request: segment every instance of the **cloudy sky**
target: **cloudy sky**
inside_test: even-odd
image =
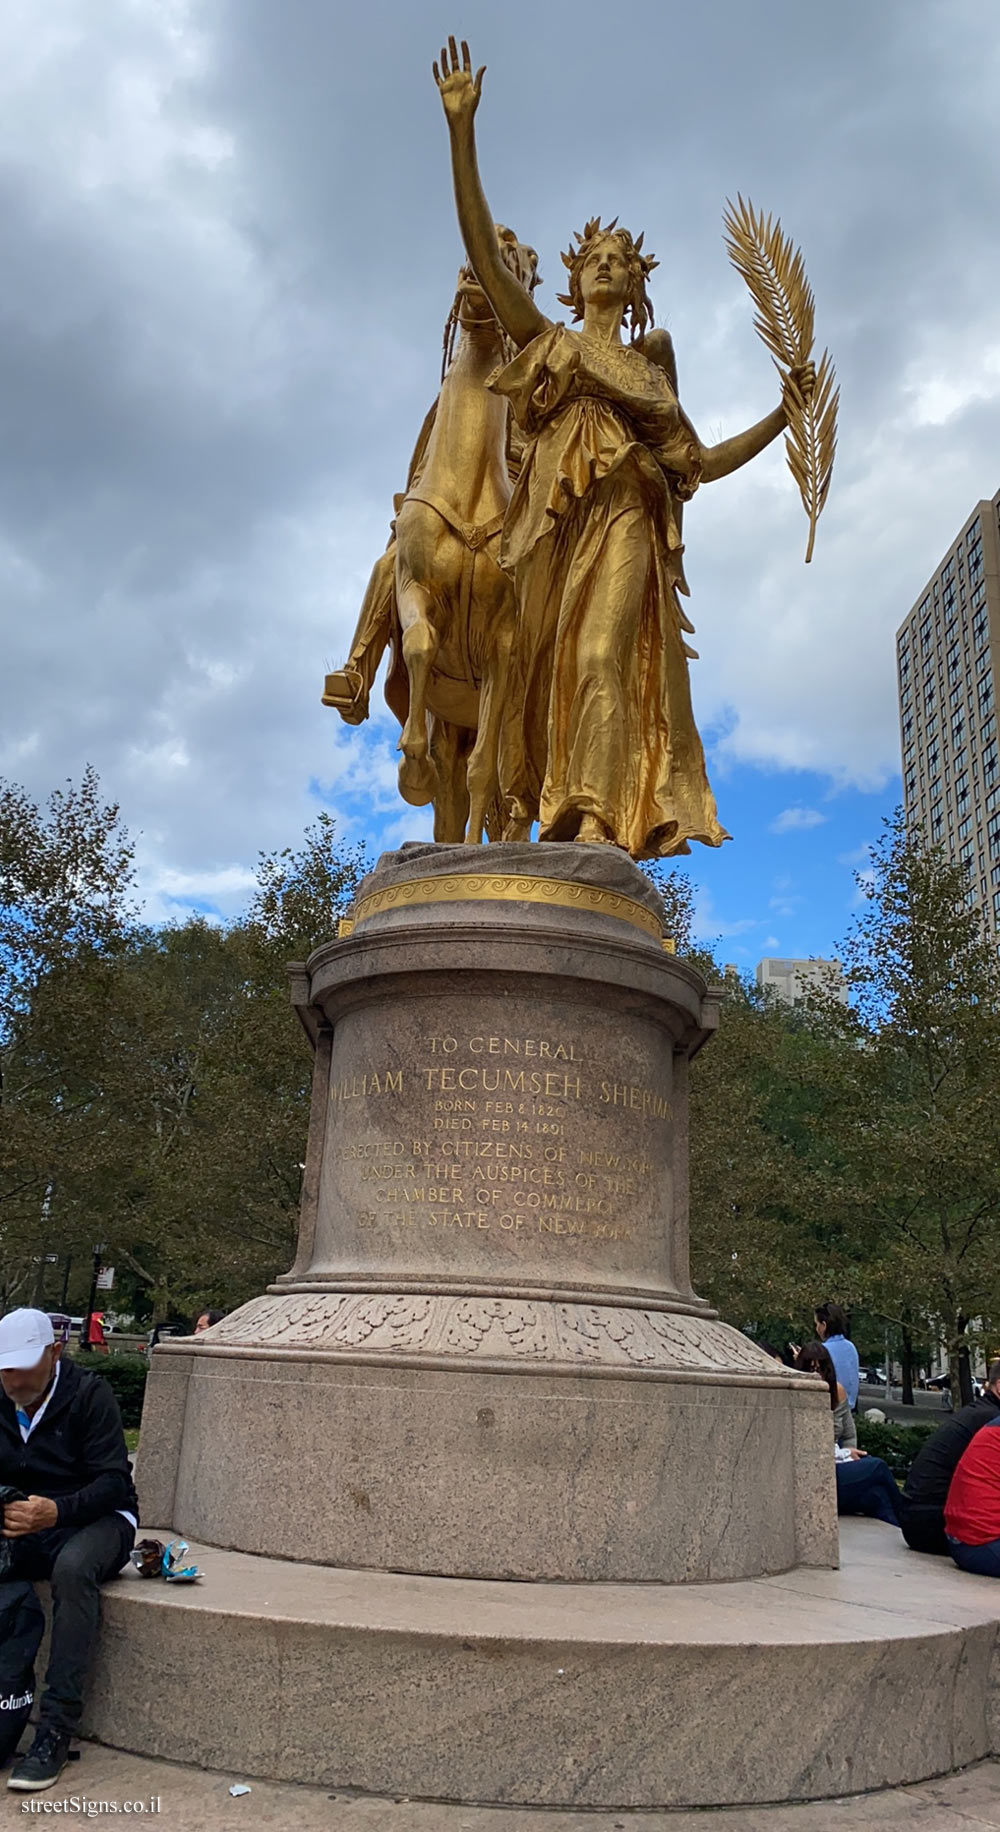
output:
[[[0,771],[40,795],[93,761],[139,840],[144,889],[155,916],[240,908],[258,849],[295,842],[318,805],[334,810],[347,837],[390,843],[428,830],[394,795],[396,729],[384,709],[359,733],[318,704],[325,669],[341,661],[419,424],[436,388],[441,332],[459,260],[443,121],[429,66],[446,31],[465,34],[488,70],[479,121],[482,171],[493,212],[541,251],[544,310],[559,316],[560,248],[591,213],[618,214],[659,256],[653,300],[678,349],[682,401],[706,440],[729,435],[770,409],[776,389],[743,286],[723,254],[720,213],[737,190],[775,213],[802,246],[842,385],[841,451],[812,566],[803,566],[806,524],[779,448],[698,495],[685,520],[695,637],[694,693],[722,818],[735,842],[692,858],[703,932],[745,967],[765,953],[826,953],[849,921],[855,870],[898,792],[893,631],[974,503],[1000,485],[1000,18],[993,0],[843,0],[834,8],[782,0],[632,0],[629,6],[399,0],[8,0],[0,13]]]

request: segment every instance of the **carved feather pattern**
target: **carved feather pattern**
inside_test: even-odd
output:
[[[813,346],[815,303],[801,253],[782,231],[780,221],[755,210],[750,201],[738,196],[735,208],[728,200],[724,220],[728,257],[745,280],[755,305],[755,326],[782,376],[789,419],[786,440],[786,459],[798,487],[809,522],[806,563],[812,558],[817,520],[828,497],[836,448],[839,390],[830,353],[825,349],[818,365],[814,392],[807,404],[788,377],[788,371],[810,360]]]

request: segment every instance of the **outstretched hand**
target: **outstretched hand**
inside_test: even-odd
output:
[[[440,92],[445,114],[450,124],[473,119],[478,105],[486,66],[482,66],[473,77],[469,48],[466,41],[461,41],[461,66],[455,38],[451,36],[447,47],[443,48],[440,55],[440,70],[437,61],[433,65],[433,74]]]

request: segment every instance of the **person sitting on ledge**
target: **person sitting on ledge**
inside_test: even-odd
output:
[[[902,1529],[907,1545],[916,1552],[947,1556],[950,1550],[945,1533],[944,1511],[950,1483],[964,1451],[981,1428],[1000,1418],[1000,1358],[989,1365],[985,1389],[982,1396],[945,1420],[923,1446],[910,1468],[903,1488]]]
[[[854,1448],[857,1444],[856,1426],[844,1387],[838,1379],[832,1358],[822,1342],[817,1340],[805,1344],[797,1353],[795,1365],[797,1371],[817,1373],[824,1379],[829,1390],[834,1429],[835,1444],[837,1448]]]
[[[945,1511],[945,1527],[950,1554],[961,1570],[1000,1579],[1000,1421],[999,1417],[975,1434],[960,1458],[949,1488]]]
[[[17,1791],[38,1791],[54,1784],[68,1760],[70,1741],[81,1716],[84,1682],[99,1619],[99,1586],[127,1564],[138,1522],[138,1508],[119,1411],[113,1391],[103,1378],[63,1359],[49,1317],[39,1310],[21,1307],[0,1320],[0,1483],[22,1492],[25,1499],[7,1502],[2,1511],[2,1538],[9,1543],[8,1577],[52,1580],[51,1648],[37,1731],[29,1752],[15,1761],[7,1787]]]
[[[823,1343],[816,1341],[801,1346],[796,1357],[796,1371],[818,1374],[825,1381],[830,1394],[831,1415],[835,1422],[838,1412],[850,1422],[852,1443],[838,1444],[834,1429],[834,1448],[838,1514],[860,1514],[876,1518],[894,1526],[900,1525],[900,1492],[890,1469],[884,1461],[856,1448],[856,1433],[844,1390],[838,1381],[832,1360]]]

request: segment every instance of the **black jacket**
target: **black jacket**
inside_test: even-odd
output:
[[[1000,1401],[989,1390],[985,1394],[944,1421],[918,1454],[908,1473],[903,1493],[911,1507],[943,1509],[952,1477],[963,1452],[979,1429],[1000,1417]]]
[[[61,1359],[57,1385],[40,1422],[23,1443],[12,1402],[0,1387],[0,1483],[52,1499],[58,1504],[58,1527],[79,1528],[122,1508],[138,1518],[138,1509],[117,1401],[109,1384],[97,1374],[84,1371],[71,1361]]]

